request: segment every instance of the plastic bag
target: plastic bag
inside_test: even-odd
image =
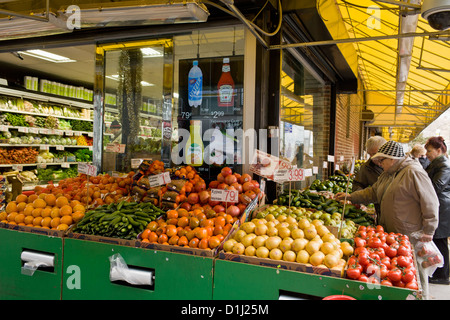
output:
[[[441,268],[444,264],[442,255],[437,247],[433,241],[425,242],[420,241],[423,234],[423,231],[418,231],[411,234],[411,238],[415,240],[414,248],[417,261],[418,267],[426,276],[431,277],[437,268]]]
[[[133,268],[129,268],[123,258],[120,254],[115,254],[109,257],[110,263],[110,281],[124,281],[130,284],[135,285],[152,285],[154,277],[152,271],[141,270]]]

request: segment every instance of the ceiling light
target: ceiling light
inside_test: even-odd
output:
[[[73,60],[69,58],[59,55],[55,54],[42,50],[28,50],[26,51],[19,51],[19,53],[25,55],[37,58],[56,63],[76,62],[76,60]]]
[[[146,87],[153,86],[155,85],[153,84],[145,81],[141,81],[141,85]]]
[[[112,75],[108,76],[104,76],[107,78],[113,80],[118,81],[120,80],[120,76],[118,75]],[[145,87],[148,87],[153,86],[155,85],[146,81],[141,81],[141,85]]]
[[[143,58],[156,57],[162,57],[163,55],[163,53],[154,49],[150,48],[142,48],[140,49],[143,55]]]

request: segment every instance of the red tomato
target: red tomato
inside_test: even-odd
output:
[[[380,268],[380,279],[382,279],[386,278],[389,271],[386,265],[382,264],[381,264],[379,268]]]
[[[411,252],[406,246],[402,245],[401,244],[397,250],[397,255],[400,256],[408,256],[412,253]]]
[[[391,244],[397,243],[396,237],[393,235],[389,234],[386,238],[386,243],[389,245],[393,245]]]
[[[415,275],[411,270],[405,269],[403,272],[402,276],[401,278],[402,282],[407,283],[405,284],[409,283],[415,279]]]
[[[370,263],[370,257],[368,253],[364,252],[362,253],[358,256],[358,260],[359,264],[363,266],[363,267]]]
[[[414,280],[405,284],[405,288],[407,288],[413,290],[418,290],[418,286],[417,281]]]
[[[368,240],[367,245],[371,248],[378,248],[382,246],[382,242],[379,238],[375,237],[373,237]]]
[[[380,256],[376,253],[375,252],[371,252],[369,255],[370,259],[372,259],[372,261],[380,262],[381,260]]]
[[[361,275],[361,269],[356,266],[354,267],[349,267],[346,272],[348,278],[356,280],[357,278],[358,280]]]
[[[396,282],[400,281],[401,279],[402,274],[400,269],[396,268],[391,270],[390,270],[387,275],[389,279],[390,279],[393,284]]]
[[[366,245],[366,241],[363,239],[359,237],[355,237],[354,239],[355,243],[355,246],[358,247],[365,247]]]
[[[359,281],[368,282],[369,280],[369,279],[365,274],[361,274],[359,278],[358,279]]]
[[[392,282],[388,279],[385,279],[381,281],[381,284],[384,285],[389,286],[393,286]]]
[[[384,229],[381,225],[377,225],[375,229],[376,231],[377,232],[382,233],[383,232],[384,234]]]
[[[377,277],[379,277],[380,273],[380,268],[377,264],[373,263],[371,263],[366,266],[365,271],[366,275],[370,276],[375,275]]]
[[[386,257],[380,260],[381,264],[387,267],[387,269],[390,269],[391,267],[391,259],[388,257]]]
[[[412,261],[409,257],[403,256],[399,256],[397,259],[397,265],[404,268],[409,267],[411,265]],[[408,282],[410,281],[406,281],[404,282]]]
[[[392,245],[390,246],[389,247],[389,248],[385,250],[386,257],[387,256],[391,258],[396,257],[397,255],[397,249],[395,249]]]

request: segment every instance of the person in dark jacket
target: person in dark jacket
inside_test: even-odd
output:
[[[449,259],[448,238],[450,235],[450,162],[447,153],[447,147],[443,138],[439,136],[440,137],[430,137],[425,146],[427,151],[426,155],[430,162],[426,170],[431,180],[439,200],[439,223],[437,228],[433,237],[433,241],[440,251],[444,258],[444,264],[442,268],[438,268],[434,273],[432,278],[428,279],[430,283],[441,284],[449,284]]]

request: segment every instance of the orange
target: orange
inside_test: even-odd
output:
[[[41,216],[45,218],[46,217],[50,217],[51,215],[52,209],[49,207],[44,208],[41,212]]]
[[[51,212],[51,215],[49,215],[53,218],[62,216],[60,214],[60,209],[58,207],[54,207]]]
[[[60,219],[59,217],[55,217],[51,219],[51,223],[50,224],[52,228],[56,228],[60,223]]]
[[[12,212],[7,215],[7,220],[11,222],[16,220],[15,219],[15,218],[18,213],[16,212]]]
[[[0,212],[0,221],[6,220],[7,216],[7,214],[4,210],[3,212]]]
[[[44,199],[39,198],[33,201],[33,207],[36,208],[44,208],[48,205],[47,204]]]
[[[27,205],[24,210],[24,214],[27,216],[31,216],[32,214],[32,210],[33,212],[34,208],[31,204],[27,204]]]
[[[19,223],[23,223],[25,218],[25,215],[22,213],[20,213],[16,215],[14,221],[19,224]]]
[[[46,197],[47,193],[42,193],[38,195],[38,198],[44,200],[45,200],[45,195]]]
[[[72,207],[72,209],[73,212],[79,211],[83,213],[85,213],[85,206],[81,204],[78,204]]]
[[[190,243],[189,242],[186,236],[183,236],[179,238],[178,243],[179,246],[186,246]]]
[[[213,249],[219,246],[220,245],[220,241],[218,237],[214,236],[211,236],[208,241],[208,244],[209,248]]]
[[[27,215],[29,216],[25,216],[24,221],[22,221],[26,224],[24,225],[30,225],[31,223],[31,226],[34,218],[32,215]]]
[[[22,194],[18,195],[16,198],[16,202],[19,203],[23,203],[21,202],[27,203],[28,201],[28,197],[26,195]]]
[[[70,205],[73,209],[76,205],[80,205],[81,204],[80,201],[76,200],[72,200],[70,201]]]
[[[40,216],[43,209],[41,208],[35,208],[34,210],[33,208],[32,215],[32,216],[36,217]]]
[[[75,211],[77,212],[72,213],[72,218],[75,223],[80,221],[84,218],[85,214],[84,213],[80,211]]]
[[[55,228],[58,230],[63,231],[67,230],[69,226],[66,224],[60,223],[62,224],[60,224]]]
[[[62,216],[60,220],[61,224],[71,225],[73,222],[73,218],[69,215],[64,215],[66,216]]]
[[[198,248],[202,249],[206,249],[209,248],[208,243],[208,238],[204,238],[202,239],[201,239],[198,245]]]
[[[169,224],[171,225],[167,225],[166,229],[166,233],[169,238],[170,238],[175,235],[176,235],[178,231],[175,225]]]
[[[194,248],[198,248],[199,241],[201,241],[197,238],[196,237],[192,238],[189,242],[189,247]]]
[[[53,207],[54,205],[55,207],[56,200],[56,196],[53,194],[46,194],[44,198],[44,199],[48,205]]]
[[[154,232],[150,232],[150,233],[148,237],[149,242],[152,243],[153,243],[157,242],[158,238],[158,235]]]
[[[174,219],[178,218],[178,212],[175,210],[169,210],[168,212],[167,210],[166,216],[167,214],[167,219]]]
[[[43,218],[39,216],[37,218],[36,216],[33,220],[33,225],[36,226],[41,226],[41,222]]]
[[[38,199],[38,195],[34,194],[33,194],[29,196],[28,197],[28,203],[33,203],[34,201],[34,200]]]
[[[150,235],[151,231],[150,229],[146,229],[142,232],[141,237],[143,239],[148,239],[149,235]]]
[[[66,205],[69,205],[69,203],[68,199],[64,196],[60,196],[55,200],[57,201],[55,203],[57,207],[61,208]]]
[[[12,202],[9,202],[5,209],[6,213],[17,212],[17,205],[15,201],[10,201]]]
[[[168,241],[168,236],[164,233],[163,233],[159,235],[158,239],[158,243],[162,244]]]
[[[48,216],[44,218],[43,218],[41,222],[41,225],[44,227],[50,227],[51,225],[52,218]]]
[[[72,213],[72,207],[69,205],[65,205],[61,207],[60,208],[60,212],[61,216],[65,216],[73,214]]]
[[[27,203],[25,202],[19,202],[21,203],[17,203],[17,210],[18,212],[23,211],[24,211],[27,205]]]

